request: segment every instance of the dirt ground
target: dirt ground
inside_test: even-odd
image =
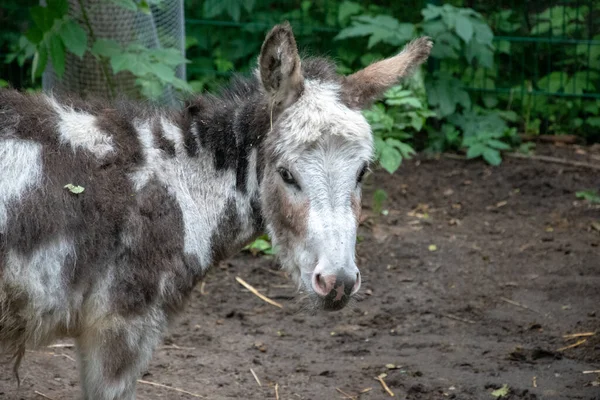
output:
[[[383,373],[390,389],[398,399],[495,399],[491,392],[508,384],[507,399],[600,399],[600,374],[582,372],[600,370],[600,229],[600,207],[575,198],[575,191],[600,187],[600,171],[544,162],[507,159],[499,169],[478,161],[468,162],[445,158],[431,159],[423,158],[406,162],[394,177],[379,171],[368,180],[364,206],[365,220],[359,231],[358,260],[364,279],[361,299],[352,307],[336,313],[304,314],[294,299],[294,287],[270,258],[243,254],[213,270],[193,294],[190,304],[155,356],[143,379],[169,387],[138,384],[139,399],[276,399],[276,389],[280,400],[379,399],[390,398],[375,377]],[[74,350],[66,346],[28,352],[21,368],[22,386],[18,391],[7,366],[0,367],[0,399],[78,399],[80,392]],[[537,153],[599,163],[598,150],[544,146]],[[284,306],[282,310],[265,303],[235,282],[238,275]],[[387,215],[373,215],[371,197],[373,188],[384,188],[390,197],[384,205]],[[597,335],[566,340],[562,335],[598,331]],[[587,340],[573,348],[558,350],[583,339]]]

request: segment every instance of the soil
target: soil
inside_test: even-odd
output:
[[[192,399],[197,397],[172,389],[177,388],[208,399],[276,399],[286,400],[373,399],[391,398],[375,378],[383,373],[390,390],[400,399],[496,399],[491,393],[507,384],[508,392],[502,399],[600,399],[600,373],[583,373],[600,369],[600,206],[576,198],[575,191],[600,187],[600,171],[529,160],[506,159],[500,167],[490,167],[479,161],[422,158],[406,162],[394,176],[379,171],[368,179],[364,205],[364,220],[359,231],[358,260],[364,279],[360,298],[354,305],[339,312],[306,314],[294,299],[295,287],[271,258],[242,254],[212,270],[202,286],[198,285],[184,313],[154,357],[143,380],[169,386],[165,388],[144,383],[138,384],[138,399]],[[21,367],[22,384],[19,391],[7,365],[0,367],[0,399],[78,399],[80,391],[74,350],[66,346],[28,351]],[[588,148],[542,146],[537,153],[598,162],[598,151]],[[283,306],[283,310],[267,304],[235,282],[238,275]],[[382,188],[389,194],[382,213],[373,212],[373,188]],[[598,331],[598,335],[566,340],[562,335]],[[560,349],[586,339],[574,348]]]

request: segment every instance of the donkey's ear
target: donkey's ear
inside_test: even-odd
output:
[[[374,63],[367,67],[345,78],[342,89],[342,93],[345,103],[354,108],[359,109],[363,109],[368,107],[388,89],[395,85],[400,79],[409,75],[414,69],[428,59],[433,43],[428,37],[421,37],[407,44],[403,50],[396,56]]]
[[[264,89],[272,98],[275,106],[283,108],[287,107],[297,100],[303,89],[303,79],[300,60],[295,39],[290,24],[287,22],[276,26],[269,32],[262,46],[259,58],[259,68],[260,76]]]

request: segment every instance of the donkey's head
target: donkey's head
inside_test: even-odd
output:
[[[361,206],[361,183],[373,153],[371,129],[360,111],[428,58],[432,43],[425,37],[412,42],[397,56],[377,62],[354,74],[346,77],[338,76],[332,66],[323,60],[306,60],[301,62],[293,34],[288,24],[275,26],[267,36],[261,50],[258,73],[265,93],[270,121],[270,131],[264,143],[264,169],[261,185],[262,206],[268,230],[274,243],[279,249],[280,259],[284,268],[289,271],[302,290],[309,294],[315,308],[333,310],[342,309],[361,286],[361,276],[355,262],[356,234]]]

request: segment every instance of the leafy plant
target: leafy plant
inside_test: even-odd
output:
[[[597,190],[589,189],[591,190],[587,190],[581,191],[576,192],[576,197],[582,199],[583,199],[591,203],[600,204],[600,195]]]
[[[136,43],[123,47],[115,41],[100,39],[95,42],[91,52],[98,57],[110,60],[110,65],[114,74],[124,71],[128,71],[137,77],[136,83],[141,87],[142,94],[149,99],[158,98],[163,92],[165,84],[172,84],[177,90],[192,91],[191,87],[183,80],[175,77],[175,68],[188,61],[181,54],[179,50],[172,48],[148,48]]]
[[[33,24],[24,35],[25,40],[19,39],[22,46],[21,52],[26,56],[33,55],[32,74],[32,80],[41,75],[50,59],[54,69],[59,77],[63,76],[65,69],[65,52],[68,51],[81,58],[86,51],[88,38],[86,31],[67,15],[68,11],[68,0],[48,0],[46,7],[38,6],[30,8],[30,14]]]
[[[80,58],[88,51],[98,59],[108,85],[114,95],[114,84],[111,76],[125,70],[133,74],[143,96],[154,99],[160,96],[168,84],[181,91],[190,91],[191,87],[183,80],[175,77],[175,68],[187,61],[176,48],[147,48],[135,42],[125,47],[114,41],[96,38],[89,20],[88,11],[83,1],[79,2],[84,22],[84,28],[68,15],[69,5],[67,0],[48,0],[45,7],[36,5],[30,9],[32,24],[26,32],[19,40],[18,48],[8,57],[7,63],[17,59],[21,66],[28,58],[32,58],[31,77],[32,81],[41,76],[50,61],[59,79],[63,77],[65,71],[66,53],[69,52]],[[151,7],[160,7],[163,0],[142,0],[137,2],[132,0],[106,0],[132,12],[150,13]]]
[[[276,250],[272,245],[270,239],[267,235],[262,235],[244,248],[243,251],[248,251],[255,256],[261,254],[268,255],[272,255],[276,254]]]
[[[426,119],[434,115],[414,92],[399,85],[387,91],[384,95],[383,101],[377,103],[369,110],[364,111],[364,115],[370,123],[374,134],[374,141],[376,158],[384,169],[390,173],[394,173],[399,167],[404,159],[409,159],[416,153],[414,149],[407,141],[412,139],[414,133],[422,129]]]

